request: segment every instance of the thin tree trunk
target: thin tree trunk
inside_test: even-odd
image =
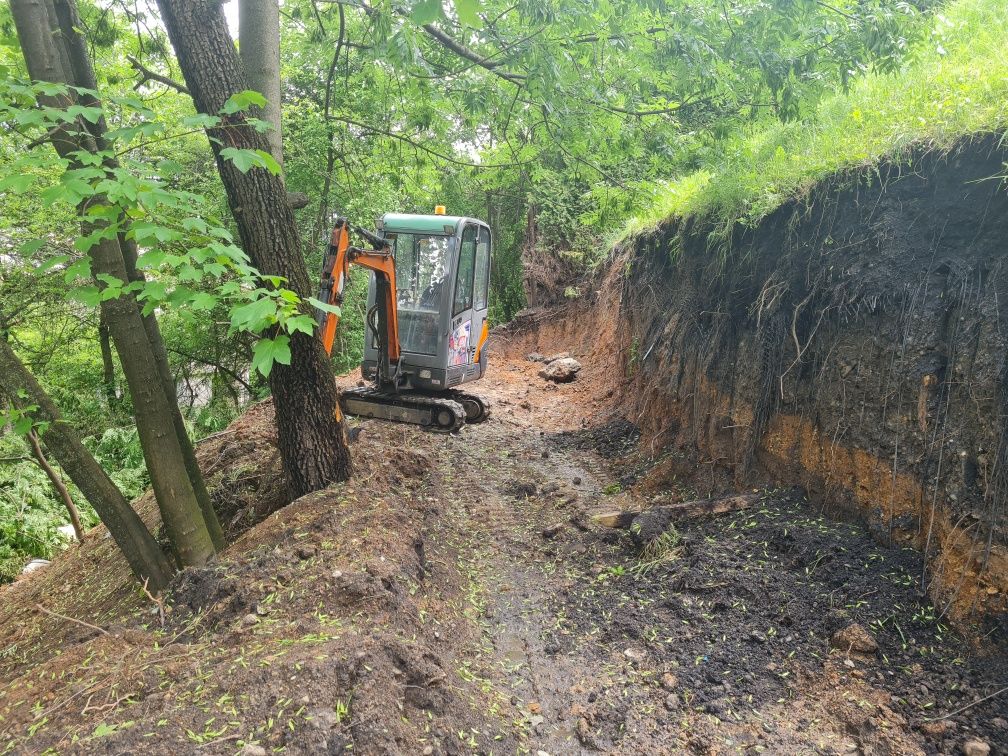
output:
[[[77,541],[83,542],[84,534],[78,509],[66,485],[59,474],[49,463],[40,445],[38,435],[32,430],[27,435],[34,459],[47,476],[60,497],[68,513]]]
[[[215,549],[186,467],[180,443],[174,429],[170,406],[135,297],[131,294],[101,302],[101,309],[117,351],[133,402],[138,433],[157,502],[176,557],[182,565],[202,565],[215,554]],[[11,8],[29,73],[34,79],[65,83],[76,83],[69,68],[69,59],[53,6],[40,0],[12,0]],[[93,276],[105,275],[121,280],[124,285],[129,282],[122,251],[116,239],[104,239],[92,247],[89,253]],[[62,133],[52,142],[57,152],[74,166],[78,165],[74,151],[98,151],[94,139],[78,122],[76,133]],[[39,95],[41,106],[65,107],[73,103],[65,97],[48,97]],[[87,234],[99,226],[82,222],[82,233]]]
[[[118,402],[115,380],[115,372],[109,330],[105,320],[102,316],[99,323],[98,332],[103,368],[103,386],[109,408],[113,409]]]
[[[292,358],[289,366],[275,364],[268,378],[276,409],[279,446],[293,496],[300,496],[351,476],[351,463],[331,365],[317,337],[298,333],[290,337]],[[305,298],[312,292],[293,212],[287,202],[282,179],[256,167],[244,174],[219,154],[224,146],[246,149],[268,149],[264,137],[247,125],[242,113],[226,117],[228,128],[207,130],[244,249],[262,274],[285,276],[289,287]],[[218,114],[230,96],[249,87],[219,4],[200,0],[158,0],[159,9],[198,112]]]
[[[28,402],[37,406],[33,416],[48,423],[42,441],[53,457],[88,500],[125,556],[133,572],[140,581],[145,581],[153,593],[166,586],[175,570],[172,563],[160,548],[142,521],[104,470],[81,442],[76,432],[62,417],[57,407],[35,378],[21,362],[5,339],[0,338],[0,384],[12,397],[24,392]]]
[[[269,151],[279,164],[283,165],[282,132],[282,96],[280,72],[280,33],[278,0],[239,0],[239,53],[250,89],[258,92],[266,98],[266,104],[262,111],[262,118],[273,126],[267,135]]]

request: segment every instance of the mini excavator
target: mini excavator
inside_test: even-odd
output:
[[[351,264],[372,270],[367,299],[364,357],[361,366],[362,376],[373,384],[342,391],[340,404],[344,414],[413,424],[441,432],[454,432],[467,423],[479,423],[488,417],[488,407],[479,397],[456,388],[482,377],[487,368],[488,303],[492,240],[488,225],[478,219],[445,215],[441,205],[433,215],[385,214],[378,223],[377,234],[337,219],[323,264],[319,301],[340,307]],[[334,311],[317,311],[324,349],[330,354],[340,316]],[[368,250],[350,244],[351,230],[371,246]]]

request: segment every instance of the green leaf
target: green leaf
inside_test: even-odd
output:
[[[0,179],[0,191],[12,191],[19,194],[25,192],[31,187],[35,180],[34,175],[22,173],[8,175]]]
[[[73,300],[80,302],[88,306],[97,306],[102,300],[102,292],[95,286],[87,286],[74,289],[68,293],[68,297]]]
[[[20,255],[28,257],[33,255],[47,243],[45,239],[37,239],[35,240],[27,241],[20,246],[18,251]]]
[[[314,334],[316,322],[313,318],[305,314],[299,314],[286,320],[284,325],[288,333],[292,335],[297,332],[301,332],[310,336]]]
[[[280,335],[273,339],[265,338],[258,341],[254,347],[251,367],[252,371],[261,373],[264,377],[268,377],[275,363],[290,365],[291,355],[288,336]]]
[[[441,0],[418,0],[411,10],[411,18],[413,22],[420,26],[431,23],[443,17],[443,10]]]
[[[218,301],[216,297],[206,292],[197,292],[192,298],[190,304],[191,309],[199,311],[211,311],[216,305]]]
[[[262,167],[265,167],[272,175],[280,175],[282,170],[279,164],[271,154],[263,150],[256,150],[255,153],[260,157]]]
[[[333,314],[338,316],[341,315],[341,308],[338,306],[329,304],[321,301],[313,297],[308,297],[307,300],[312,306],[324,312]]]
[[[480,8],[480,4],[479,0],[453,0],[455,9],[460,22],[466,25],[477,29],[483,27],[483,23],[478,14]]]
[[[232,148],[225,148],[220,151],[221,156],[230,161],[243,173],[247,173],[250,169],[258,164],[260,159],[255,150]]]
[[[255,106],[262,107],[266,105],[266,99],[262,94],[248,89],[230,96],[221,110],[226,114],[233,114],[245,110],[251,106]]]
[[[65,255],[59,255],[49,258],[42,263],[41,263],[36,270],[40,273],[45,273],[52,269],[69,261],[69,256]]]
[[[191,116],[182,119],[182,125],[188,128],[212,128],[221,124],[221,119],[217,116],[202,113]]]
[[[234,307],[231,312],[231,323],[234,328],[254,332],[258,332],[267,326],[276,322],[276,303],[271,297],[262,297],[240,306]]]
[[[79,277],[89,278],[91,275],[90,258],[83,257],[69,266],[64,272],[64,280],[68,283]]]
[[[95,124],[101,119],[103,112],[101,107],[93,106],[73,105],[67,108],[67,114],[75,118],[79,116],[90,123]]]

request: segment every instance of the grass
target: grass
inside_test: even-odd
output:
[[[913,52],[904,70],[891,74],[870,74],[853,85],[848,93],[830,96],[821,102],[812,116],[799,122],[754,125],[727,139],[718,162],[660,186],[651,209],[633,220],[623,229],[621,240],[649,232],[670,221],[692,218],[711,222],[717,231],[726,232],[737,222],[752,225],[790,199],[799,196],[828,175],[857,166],[872,165],[886,158],[905,158],[910,150],[923,146],[949,150],[963,135],[1008,130],[1008,4],[1003,0],[956,0],[936,13],[932,32]]]

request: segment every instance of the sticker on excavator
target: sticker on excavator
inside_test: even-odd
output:
[[[449,345],[449,365],[454,366],[467,364],[469,360],[469,346],[471,326],[471,321],[466,321],[454,329],[450,336]]]

